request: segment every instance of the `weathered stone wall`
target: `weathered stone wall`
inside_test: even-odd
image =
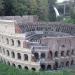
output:
[[[0,33],[13,34],[15,33],[15,21],[13,20],[14,21],[10,20],[0,20]]]
[[[19,27],[19,30],[20,28],[22,33],[29,31],[35,31],[35,30],[39,31],[43,30],[44,31],[51,31],[60,32],[69,33],[74,35],[75,33],[75,25],[73,24],[67,24],[55,22],[33,22],[35,23],[30,23],[18,24],[20,26],[16,26]]]

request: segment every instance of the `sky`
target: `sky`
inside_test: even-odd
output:
[[[65,0],[56,0],[59,2],[63,2]]]
[[[64,0],[58,0],[56,1],[61,2],[66,1]]]

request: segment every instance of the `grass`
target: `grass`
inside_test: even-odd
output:
[[[5,64],[0,63],[0,75],[75,75],[75,69],[66,70],[68,69],[64,70],[56,71],[50,71],[46,72],[48,71],[43,71],[37,72],[24,70],[17,69],[13,67],[9,66]]]

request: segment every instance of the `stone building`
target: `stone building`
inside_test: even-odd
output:
[[[0,17],[0,61],[7,64],[21,69],[21,68],[29,70],[41,70],[39,69],[46,70],[55,70],[60,68],[69,67],[73,66],[75,63],[75,32],[75,25],[61,23],[55,22],[38,22],[38,18],[35,16],[22,16],[24,17],[16,16],[7,16],[5,17]]]

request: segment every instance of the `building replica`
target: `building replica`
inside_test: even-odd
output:
[[[60,68],[69,67],[73,66],[75,63],[75,25],[61,23],[55,22],[40,22],[36,16],[21,16],[23,17],[17,16],[9,16],[3,17],[4,16],[0,17],[0,61],[9,65],[11,65],[20,69],[35,70],[55,70]]]

